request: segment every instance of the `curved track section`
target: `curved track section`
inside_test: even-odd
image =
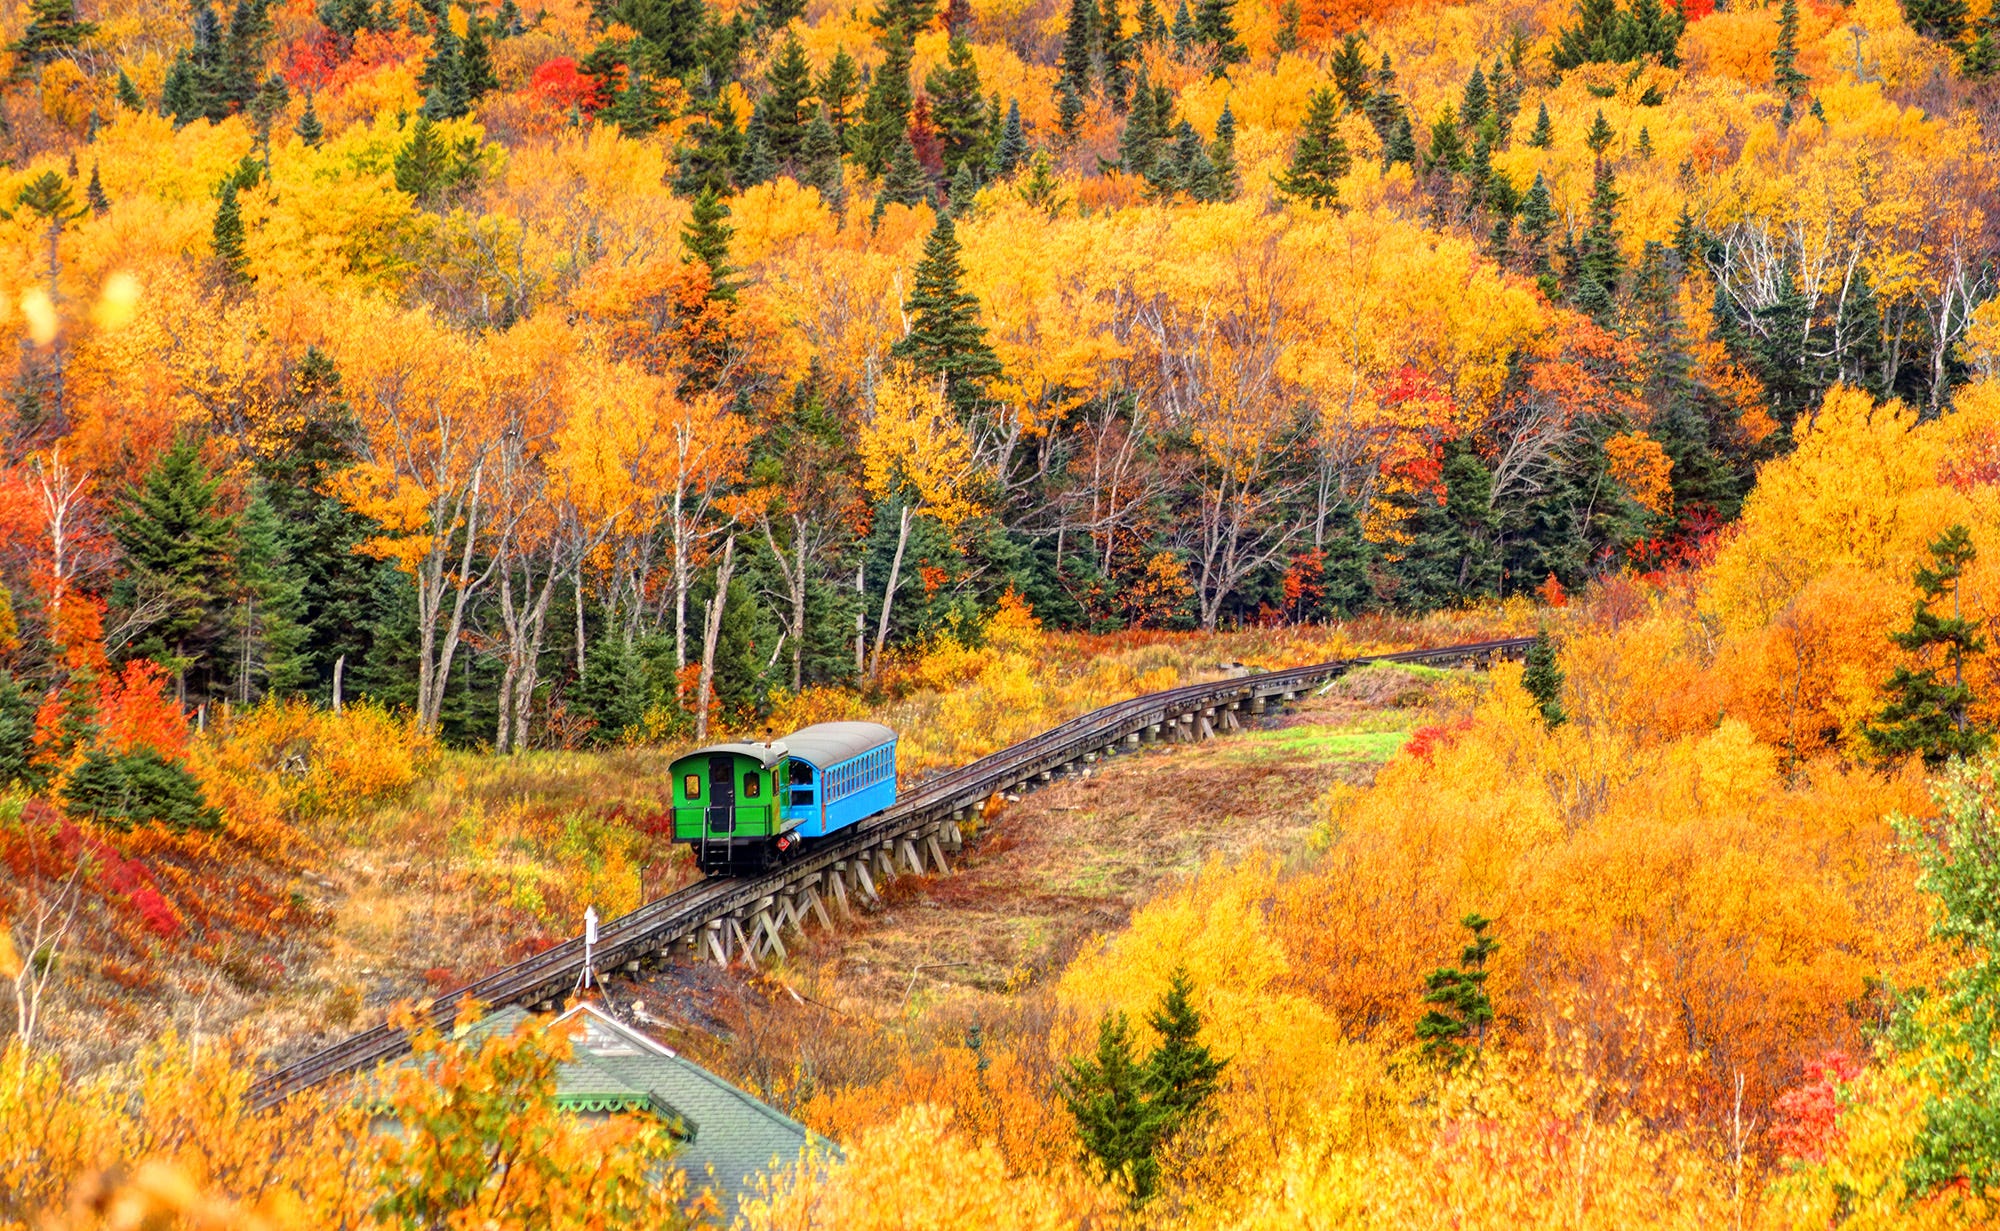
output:
[[[923,855],[911,842],[946,831],[955,840],[957,820],[997,792],[1017,788],[1167,730],[1199,731],[1204,739],[1218,725],[1235,726],[1234,716],[1247,705],[1253,714],[1363,666],[1378,663],[1481,666],[1522,656],[1532,639],[1514,638],[1342,660],[1239,678],[1193,684],[1108,705],[960,768],[918,783],[890,809],[813,845],[781,868],[749,878],[712,877],[645,905],[601,927],[591,964],[601,972],[664,956],[677,944],[727,957],[727,942],[712,938],[726,925],[753,956],[738,922],[753,913],[761,923],[773,902],[821,884],[845,885],[849,876],[873,893],[866,866],[879,853],[886,871],[900,842],[920,869]],[[449,1029],[459,1005],[469,998],[489,1006],[557,1000],[577,987],[583,971],[584,941],[578,936],[434,1000],[428,1014],[440,1028]],[[258,1078],[249,1095],[260,1109],[326,1081],[394,1059],[409,1050],[405,1032],[382,1024]],[[793,904],[791,920],[800,921],[804,908]],[[815,895],[810,904],[825,917]]]

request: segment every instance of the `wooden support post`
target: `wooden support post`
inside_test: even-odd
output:
[[[936,834],[932,834],[926,837],[926,845],[936,867],[941,874],[950,875],[951,869],[945,858]]]
[[[870,900],[879,901],[880,897],[870,875],[867,861],[864,857],[853,864],[853,870],[857,878],[857,884]]]
[[[725,967],[729,965],[728,938],[723,927],[724,921],[718,919],[709,922],[703,933],[706,940],[708,950],[717,965]]]
[[[757,956],[766,956],[774,950],[782,961],[787,953],[780,934],[780,920],[774,919],[770,910],[758,911],[753,922],[750,939]],[[761,945],[757,942],[761,933]]]
[[[942,828],[946,848],[955,852],[963,849],[964,841],[962,831],[958,823],[954,821],[945,824]]]
[[[1226,731],[1237,731],[1241,729],[1241,724],[1237,717],[1237,707],[1233,705],[1222,711],[1221,715],[1222,729]]]
[[[881,846],[875,849],[876,869],[884,881],[893,879],[896,875],[894,842],[886,842]]]
[[[1139,733],[1135,732],[1129,734],[1124,737],[1124,744],[1128,747],[1137,748],[1141,742],[1141,737]]]
[[[833,926],[816,887],[810,885],[805,892],[808,905],[813,914],[818,920],[824,930],[829,931],[833,930]]]
[[[925,869],[922,856],[913,840],[906,836],[900,843],[901,853],[909,870],[916,875],[924,875]]]
[[[1266,713],[1267,707],[1267,699],[1261,695],[1253,696],[1251,704],[1251,712],[1253,716],[1260,716]]]
[[[1199,740],[1212,740],[1215,736],[1215,732],[1208,716],[1203,714],[1198,720],[1196,734]]]

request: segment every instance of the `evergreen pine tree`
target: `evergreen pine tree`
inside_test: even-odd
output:
[[[1568,721],[1561,702],[1565,678],[1559,664],[1557,648],[1546,627],[1538,631],[1527,653],[1522,686],[1536,702],[1546,727],[1552,729]]]
[[[1299,129],[1288,169],[1276,178],[1278,188],[1285,195],[1315,208],[1337,206],[1341,182],[1351,167],[1351,155],[1338,131],[1339,101],[1334,88],[1319,88],[1310,96],[1307,113]]]
[[[1240,175],[1234,149],[1236,124],[1230,105],[1226,102],[1217,122],[1214,140],[1209,149],[1208,156],[1212,171],[1211,200],[1227,202],[1235,199],[1241,191]]]
[[[1372,92],[1370,81],[1371,69],[1363,49],[1363,43],[1359,33],[1349,32],[1344,38],[1340,49],[1333,54],[1329,62],[1329,71],[1335,85],[1348,106],[1360,108],[1366,104]]]
[[[1845,383],[1879,392],[1881,374],[1887,366],[1880,305],[1865,268],[1857,266],[1838,305],[1836,315],[1836,336],[1839,354],[1837,379]]]
[[[1966,32],[1968,9],[1966,0],[1902,0],[1903,13],[1908,23],[1914,31],[1923,37],[1954,46],[1960,42]]]
[[[914,148],[906,134],[897,146],[886,173],[882,178],[871,216],[871,225],[879,222],[890,204],[911,206],[930,201],[932,186],[916,156]]]
[[[316,113],[315,96],[308,92],[304,109],[295,127],[295,131],[307,148],[317,148],[324,139],[324,129]]]
[[[1519,212],[1517,253],[1523,271],[1534,278],[1546,298],[1553,300],[1558,292],[1550,247],[1555,219],[1552,197],[1542,173],[1538,172],[1533,185],[1523,198]]]
[[[307,676],[307,664],[301,652],[307,631],[301,626],[303,586],[286,551],[284,527],[268,500],[258,491],[243,510],[238,528],[234,604],[230,629],[219,651],[233,659],[234,683],[228,693],[242,704],[295,691]]]
[[[123,752],[102,748],[92,749],[72,772],[63,789],[64,810],[72,817],[123,830],[156,823],[176,832],[216,829],[221,823],[219,811],[206,805],[200,786],[189,771],[146,745],[135,745]]]
[[[1058,60],[1058,74],[1054,89],[1059,100],[1067,90],[1080,98],[1090,93],[1093,83],[1095,51],[1098,44],[1096,24],[1098,15],[1095,0],[1071,0],[1066,22],[1063,41]]]
[[[803,182],[817,188],[823,200],[836,210],[843,208],[845,195],[844,180],[844,162],[839,142],[823,105],[816,113],[807,131],[801,152],[803,164]]]
[[[1292,53],[1297,51],[1300,45],[1300,32],[1301,14],[1297,0],[1283,0],[1279,10],[1280,25],[1274,39],[1275,48],[1281,53]]]
[[[526,29],[517,0],[502,0],[493,24],[495,40],[519,37],[526,33]]]
[[[1578,305],[1598,319],[1605,320],[1615,308],[1614,301],[1620,289],[1624,270],[1620,237],[1617,229],[1617,209],[1620,201],[1610,164],[1600,156],[1596,164],[1593,192],[1589,206],[1589,224],[1579,244],[1574,270],[1575,292]]]
[[[1064,145],[1073,142],[1080,130],[1085,114],[1085,105],[1081,95],[1069,81],[1063,81],[1058,89],[1058,104],[1057,127]]]
[[[1147,1073],[1135,1057],[1128,1019],[1120,1012],[1101,1019],[1095,1055],[1091,1058],[1070,1058],[1059,1084],[1065,1104],[1074,1120],[1085,1156],[1110,1180],[1125,1187],[1135,1207],[1150,1197],[1158,1183],[1158,1163],[1154,1154],[1160,1135],[1160,1115],[1146,1097]]]
[[[850,139],[850,129],[854,122],[855,101],[860,91],[859,71],[854,60],[843,46],[837,49],[825,72],[815,85],[814,93],[828,122],[840,144],[843,154],[855,152],[856,146]]]
[[[1199,0],[1195,18],[1195,41],[1210,49],[1215,61],[1214,73],[1218,76],[1225,74],[1229,66],[1246,62],[1249,58],[1248,52],[1238,37],[1233,22],[1234,0]]]
[[[1220,1077],[1228,1062],[1214,1057],[1210,1049],[1198,1040],[1204,1023],[1192,1003],[1193,983],[1184,966],[1176,966],[1170,974],[1168,986],[1157,1007],[1148,1014],[1147,1021],[1161,1041],[1145,1062],[1145,1088],[1151,1105],[1160,1118],[1162,1130],[1169,1134],[1197,1120],[1207,1110],[1220,1088]]]
[[[1126,31],[1117,0],[1101,0],[1097,22],[1099,36],[1101,68],[1100,73],[1104,96],[1114,110],[1122,112],[1128,106],[1133,77],[1131,62],[1133,53],[1132,38]]]
[[[1601,109],[1597,111],[1592,125],[1585,134],[1585,144],[1600,161],[1616,138],[1616,133],[1609,125]]]
[[[1385,170],[1399,162],[1415,168],[1417,150],[1411,120],[1405,111],[1398,118],[1396,125],[1384,147]]]
[[[1458,116],[1461,127],[1469,131],[1478,129],[1488,118],[1491,108],[1487,81],[1483,71],[1476,63],[1462,93]]]
[[[795,167],[802,165],[807,129],[812,117],[810,103],[813,93],[811,68],[803,44],[795,33],[790,31],[765,76],[765,94],[757,103],[756,115],[763,120],[764,138],[771,158],[782,166]]]
[[[0,786],[38,786],[43,775],[34,764],[35,745],[34,738],[39,698],[22,689],[11,671],[0,669]]]
[[[1553,143],[1553,129],[1548,110],[1545,102],[1540,105],[1536,122],[1527,142],[1531,147],[1545,149],[1550,148]]]
[[[1175,53],[1178,58],[1184,58],[1194,47],[1196,40],[1196,25],[1185,0],[1179,0],[1171,28],[1171,39]]]
[[[1429,146],[1425,158],[1425,174],[1435,176],[1440,174],[1449,177],[1464,169],[1466,154],[1453,106],[1447,102],[1432,126]]]
[[[171,444],[116,509],[113,533],[124,554],[128,574],[114,589],[114,598],[127,610],[150,615],[131,643],[132,653],[155,659],[182,681],[182,692],[199,691],[212,679],[229,680],[227,664],[212,661],[225,632],[237,541],[237,519],[220,508],[219,481],[202,461],[198,441],[188,435]]]
[[[719,93],[714,97],[700,101],[695,120],[684,131],[690,143],[681,148],[673,189],[677,195],[694,199],[707,190],[722,195],[729,192],[746,143],[733,103],[727,94]]]
[[[1163,196],[1170,196],[1176,192],[1185,192],[1195,200],[1207,200],[1213,189],[1213,169],[1207,158],[1205,145],[1189,121],[1183,120],[1175,127],[1171,150],[1164,162],[1164,172],[1155,184],[1156,190]]]
[[[464,78],[469,99],[475,101],[500,87],[485,32],[485,23],[475,15],[469,21],[467,34],[461,46]]]
[[[116,87],[116,97],[119,104],[128,110],[141,111],[145,109],[144,101],[125,70],[121,67],[118,72]]]
[[[1969,715],[1977,700],[1965,680],[1967,660],[1986,651],[1978,622],[1963,613],[1960,596],[1961,579],[1977,554],[1965,525],[1955,524],[1929,545],[1930,562],[1915,569],[1914,581],[1922,596],[1913,605],[1910,627],[1890,634],[1892,643],[1919,661],[1919,666],[1898,665],[1883,688],[1892,698],[1875,721],[1863,727],[1863,736],[1877,756],[1888,762],[1918,755],[1935,770],[1954,758],[1970,758],[1990,746],[1992,736],[1974,725]],[[1949,599],[1949,615],[1934,609]]]
[[[897,40],[887,48],[885,61],[876,70],[870,82],[855,135],[855,151],[860,162],[871,175],[880,177],[888,173],[901,145],[908,144],[910,119],[914,100],[909,77],[912,59],[911,47],[906,40]]]
[[[990,166],[995,179],[1012,175],[1027,155],[1027,145],[1020,116],[1018,100],[1010,100],[1001,136],[995,147]]]
[[[434,123],[461,118],[469,113],[471,93],[460,41],[446,21],[437,24],[429,54],[418,82],[426,94],[419,114]]]
[[[1474,912],[1464,917],[1460,923],[1472,933],[1472,940],[1462,951],[1458,966],[1435,969],[1427,978],[1423,1002],[1433,1006],[1415,1026],[1425,1057],[1448,1069],[1470,1060],[1476,1063],[1482,1053],[1485,1033],[1495,1014],[1485,986],[1488,975],[1484,963],[1499,945],[1484,933],[1492,922]]]
[[[628,732],[638,733],[643,727],[649,692],[641,684],[643,677],[641,663],[615,622],[589,644],[582,675],[572,693],[572,706],[579,716],[593,723],[586,740],[594,746],[605,746],[617,743]]]
[[[93,214],[101,216],[109,212],[111,203],[102,185],[98,164],[93,163],[91,175],[86,190],[86,200]]]
[[[681,238],[684,260],[704,264],[709,272],[711,298],[728,299],[733,297],[734,288],[730,278],[734,271],[728,261],[733,229],[728,223],[731,211],[715,188],[704,188],[695,199],[689,220],[683,227]]]
[[[962,288],[963,272],[953,223],[949,214],[941,215],[925,245],[924,254],[914,272],[912,290],[903,308],[910,323],[909,333],[895,344],[891,354],[910,361],[918,371],[944,380],[946,398],[962,415],[970,415],[985,399],[985,383],[1002,375],[1000,363],[987,341],[977,297]]]
[[[774,179],[779,171],[776,160],[772,157],[766,136],[766,129],[762,115],[754,112],[746,129],[744,149],[733,180],[737,186],[744,189]]]
[[[212,253],[222,279],[227,284],[239,284],[248,280],[244,227],[242,222],[236,182],[233,177],[223,183],[212,227]]]
[[[80,20],[74,0],[30,0],[29,20],[20,38],[8,44],[6,49],[15,55],[12,79],[18,81],[29,78],[34,70],[53,60],[67,56],[98,31],[98,24]]]
[[[161,109],[180,126],[202,118],[218,124],[232,111],[231,64],[221,22],[207,0],[197,0],[194,11],[192,45],[178,53],[168,72],[162,91]]]
[[[926,77],[925,88],[930,100],[930,116],[939,138],[943,171],[949,176],[966,163],[983,164],[991,153],[985,148],[988,129],[987,104],[982,94],[978,71],[968,43],[954,38],[949,44],[946,63],[934,67]]]
[[[1166,21],[1154,0],[1141,0],[1135,15],[1137,26],[1136,39],[1140,44],[1156,47],[1164,46],[1170,37]]]
[[[1971,42],[1967,47],[1960,61],[1960,74],[1969,80],[1978,81],[1988,80],[2000,72],[2000,41],[1986,19],[1982,19]]]
[[[1634,151],[1641,160],[1650,160],[1654,152],[1654,148],[1648,127],[1642,126]]]
[[[954,217],[964,217],[970,210],[979,187],[972,163],[968,161],[960,163],[948,187],[948,203]]]
[[[1810,80],[1797,66],[1799,17],[1797,0],[1783,0],[1780,12],[1779,30],[1777,41],[1771,53],[1774,87],[1789,100],[1794,100],[1804,95]]]

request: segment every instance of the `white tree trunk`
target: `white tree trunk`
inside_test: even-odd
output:
[[[727,537],[717,573],[715,592],[710,602],[704,632],[704,639],[695,710],[695,735],[698,740],[706,739],[714,675],[714,663],[728,591],[733,572],[735,535]]]

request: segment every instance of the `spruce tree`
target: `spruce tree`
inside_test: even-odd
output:
[[[324,139],[324,129],[316,113],[315,96],[308,92],[304,109],[295,127],[295,132],[308,148],[317,148]]]
[[[1239,39],[1233,23],[1234,0],[1199,0],[1195,18],[1195,40],[1209,49],[1215,60],[1214,71],[1216,76],[1224,75],[1229,66],[1247,62],[1249,58],[1248,52]]]
[[[1169,1134],[1200,1119],[1220,1089],[1220,1077],[1228,1062],[1214,1057],[1210,1049],[1198,1040],[1204,1023],[1192,1003],[1193,983],[1185,967],[1177,965],[1169,975],[1169,984],[1156,1008],[1148,1014],[1147,1021],[1161,1041],[1147,1059],[1144,1085],[1151,1104]]]
[[[244,226],[242,222],[236,180],[232,178],[225,181],[221,189],[218,204],[212,225],[212,253],[222,281],[226,284],[235,285],[248,281]]]
[[[1642,160],[1650,160],[1654,152],[1654,148],[1650,134],[1649,127],[1642,126],[1635,148],[1636,155]]]
[[[120,106],[133,111],[141,111],[145,109],[144,101],[125,70],[121,67],[118,72],[115,95]]]
[[[1283,0],[1279,10],[1280,24],[1273,41],[1277,52],[1289,54],[1297,51],[1300,45],[1301,14],[1297,0]]]
[[[156,824],[177,832],[216,829],[222,823],[219,812],[205,803],[200,786],[188,770],[141,743],[121,752],[103,748],[92,749],[71,773],[63,789],[64,810],[71,817],[122,830]]]
[[[1589,224],[1579,244],[1574,276],[1579,304],[1602,320],[1620,290],[1624,269],[1620,236],[1617,227],[1617,211],[1620,199],[1609,162],[1600,157],[1596,164],[1593,191],[1589,206]]]
[[[888,47],[885,60],[876,70],[870,82],[855,135],[854,149],[859,162],[872,176],[883,177],[899,155],[899,146],[907,145],[911,111],[914,100],[909,77],[913,55],[909,42],[898,39]]]
[[[438,24],[419,82],[426,94],[419,115],[435,123],[461,118],[469,113],[471,93],[460,42],[447,21]]]
[[[35,746],[34,737],[40,698],[22,689],[11,671],[0,669],[0,785],[38,787],[43,776],[34,763]]]
[[[810,105],[814,89],[810,66],[804,46],[795,32],[790,31],[765,76],[765,93],[757,105],[757,114],[763,119],[765,139],[771,157],[779,164],[795,168],[803,165],[806,134],[813,115]]]
[[[1385,170],[1397,163],[1408,165],[1414,170],[1417,156],[1417,151],[1411,119],[1405,111],[1399,117],[1393,130],[1384,147],[1384,160]]]
[[[1344,38],[1340,49],[1333,54],[1329,61],[1329,72],[1344,101],[1351,107],[1362,108],[1371,96],[1371,69],[1363,49],[1363,43],[1359,33],[1349,32]]]
[[[681,148],[673,188],[677,195],[694,199],[707,190],[720,195],[729,193],[747,142],[729,95],[719,93],[712,98],[702,100],[694,120],[683,132],[690,142]]]
[[[111,204],[102,184],[98,165],[93,162],[91,174],[86,190],[86,200],[92,213],[97,216],[101,216],[109,212]]]
[[[746,129],[744,148],[734,176],[736,186],[744,189],[774,179],[778,173],[777,163],[771,154],[766,135],[766,128],[762,115],[754,113]]]
[[[1156,190],[1163,196],[1170,196],[1176,192],[1184,192],[1197,201],[1208,199],[1213,190],[1213,168],[1208,159],[1203,141],[1190,122],[1183,120],[1175,128],[1170,152],[1164,162],[1164,170],[1155,183]]]
[[[856,62],[843,46],[839,48],[815,86],[814,93],[828,122],[840,144],[843,154],[855,152],[856,146],[850,139],[850,131],[855,119],[855,102],[860,92],[860,78]]]
[[[1133,81],[1133,39],[1126,31],[1117,0],[1101,0],[1098,17],[1101,68],[1100,75],[1104,95],[1115,111],[1123,112],[1129,104],[1129,97]]]
[[[1933,770],[1954,758],[1970,758],[1990,746],[1990,734],[1974,726],[1969,715],[1977,699],[1965,680],[1967,660],[1984,652],[1986,647],[1977,622],[1963,613],[1959,591],[1967,567],[1977,556],[1967,528],[1959,523],[1928,545],[1929,563],[1917,566],[1913,579],[1922,596],[1913,604],[1910,627],[1890,634],[1890,640],[1921,665],[1898,665],[1883,687],[1890,699],[1876,720],[1863,728],[1864,737],[1879,759],[1894,761],[1917,755]],[[1949,599],[1949,615],[1936,610]]]
[[[286,547],[284,527],[269,501],[258,491],[244,508],[238,528],[231,627],[218,651],[232,659],[234,682],[228,693],[242,704],[295,691],[307,676],[307,664],[301,653],[307,631],[301,626],[303,587]]]
[[[1213,171],[1211,200],[1226,202],[1235,200],[1241,189],[1240,175],[1234,149],[1237,123],[1227,101],[1217,122],[1214,139],[1207,154]]]
[[[948,204],[954,217],[964,217],[970,210],[979,187],[972,162],[964,162],[959,165],[948,187]]]
[[[1064,80],[1058,88],[1058,103],[1057,128],[1064,145],[1074,142],[1080,130],[1085,114],[1085,104],[1081,93],[1075,89],[1073,83]]]
[[[1058,60],[1058,74],[1054,86],[1059,100],[1066,90],[1081,98],[1090,93],[1093,82],[1095,51],[1097,44],[1097,11],[1095,0],[1071,0],[1066,22],[1063,41]]]
[[[913,276],[912,289],[903,309],[910,322],[909,333],[895,344],[891,354],[910,361],[920,372],[942,378],[947,399],[961,415],[969,415],[985,401],[985,383],[1002,375],[1002,366],[987,341],[977,297],[962,288],[963,270],[951,215],[943,213],[935,224]]]
[[[113,590],[120,607],[146,616],[131,645],[134,653],[155,659],[181,680],[185,693],[191,676],[199,685],[216,676],[228,680],[227,665],[212,661],[225,632],[237,545],[237,518],[222,509],[218,480],[202,461],[198,440],[186,435],[168,447],[116,509],[113,532],[126,560],[127,576]]]
[[[1780,12],[1779,31],[1777,41],[1771,53],[1774,87],[1789,100],[1796,100],[1804,95],[1811,79],[1797,66],[1799,17],[1797,0],[1783,0]]]
[[[1547,629],[1542,627],[1538,632],[1527,653],[1521,685],[1536,702],[1546,728],[1552,729],[1566,722],[1567,716],[1561,704],[1565,678],[1559,664],[1557,648]]]
[[[1061,1095],[1076,1125],[1083,1152],[1109,1181],[1123,1185],[1135,1207],[1150,1198],[1158,1183],[1158,1164],[1155,1153],[1160,1135],[1160,1114],[1146,1096],[1147,1072],[1136,1059],[1126,1015],[1117,1012],[1101,1019],[1094,1057],[1069,1059],[1060,1082]]]
[[[896,204],[913,207],[930,200],[932,187],[917,158],[913,146],[906,133],[898,144],[879,188],[871,218],[871,224],[879,222],[889,205]]]
[[[1517,252],[1523,271],[1533,278],[1545,297],[1553,301],[1558,291],[1552,260],[1551,243],[1555,218],[1552,197],[1542,173],[1538,172],[1534,183],[1522,199],[1517,230],[1519,237]]]
[[[614,620],[606,630],[590,643],[581,676],[572,695],[572,705],[577,714],[593,724],[586,740],[595,747],[616,744],[628,733],[642,731],[648,699],[647,690],[640,685],[643,675],[641,663]]]
[[[950,41],[946,63],[934,67],[926,77],[925,90],[929,97],[931,120],[938,133],[943,170],[948,177],[966,163],[984,164],[991,152],[985,148],[988,129],[987,105],[982,93],[978,70],[968,43],[958,38]]]
[[[730,242],[733,237],[733,229],[728,223],[730,211],[720,194],[714,188],[705,188],[695,199],[688,222],[684,225],[681,235],[684,261],[703,264],[708,270],[710,282],[710,298],[727,300],[734,297],[734,287],[730,279],[734,271],[728,263]]]
[[[990,165],[994,177],[999,178],[1013,174],[1027,154],[1027,146],[1020,114],[1018,100],[1011,100],[1008,105],[1005,123],[999,140],[995,146]]]
[[[1186,0],[1179,0],[1171,27],[1171,41],[1177,58],[1184,58],[1194,47],[1197,35],[1195,22],[1188,9]]]
[[[1166,21],[1160,12],[1155,0],[1141,0],[1135,15],[1137,26],[1135,37],[1139,44],[1156,47],[1164,46],[1170,37]]]
[[[56,59],[66,57],[97,32],[98,24],[80,20],[74,0],[30,0],[29,20],[20,38],[8,44],[6,49],[16,56],[11,76],[17,81],[26,80],[33,70]]]
[[[1879,384],[1887,359],[1883,336],[1883,320],[1878,299],[1865,268],[1856,266],[1837,308],[1835,329],[1839,357],[1837,379],[1851,385],[1880,392]]]
[[[1966,0],[1902,0],[1903,13],[1909,25],[1919,35],[1954,47],[1961,41],[1966,31],[1968,11]]]
[[[1453,106],[1447,102],[1432,125],[1429,145],[1426,151],[1424,171],[1427,175],[1451,177],[1464,169],[1466,153]]]
[[[476,14],[468,21],[468,32],[461,46],[461,57],[468,98],[474,101],[499,88],[499,84],[485,32],[485,24]]]
[[[1351,168],[1351,156],[1338,131],[1340,104],[1334,88],[1320,88],[1310,96],[1307,113],[1299,130],[1288,169],[1276,178],[1279,191],[1316,209],[1338,205],[1341,182]]]
[[[1461,127],[1469,131],[1478,129],[1490,115],[1490,99],[1486,77],[1482,69],[1476,64],[1462,92],[1458,118]]]
[[[824,200],[837,211],[845,207],[844,162],[840,144],[823,106],[816,113],[807,131],[801,151],[803,182],[817,189]]]
[[[1493,1007],[1485,986],[1488,975],[1484,964],[1499,945],[1485,934],[1492,921],[1474,912],[1464,917],[1460,923],[1472,933],[1472,941],[1462,949],[1458,966],[1437,968],[1427,977],[1424,1003],[1434,1006],[1418,1021],[1415,1032],[1426,1058],[1449,1070],[1467,1061],[1477,1062],[1482,1053],[1486,1029],[1494,1018]]]

